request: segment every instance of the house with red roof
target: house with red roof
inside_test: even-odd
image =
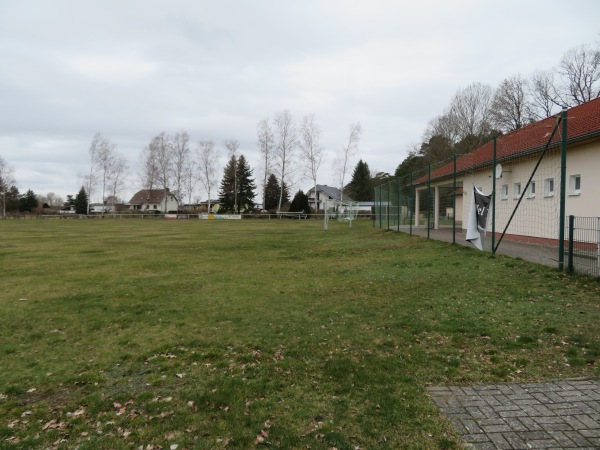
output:
[[[454,189],[454,161],[431,169],[431,174],[414,181],[415,203],[414,225],[419,227],[419,218],[424,215],[422,197],[429,195],[433,203],[434,217],[430,219],[435,229],[441,225],[444,212],[440,204],[440,192],[449,187],[456,197],[456,216],[465,230],[474,186],[491,196],[495,182],[496,194],[495,198],[496,232],[502,232],[513,216],[506,233],[515,237],[527,237],[531,240],[556,240],[558,235],[560,207],[562,122],[559,114],[523,127],[496,139],[496,167],[493,163],[494,143],[490,142],[468,154],[458,156],[456,160],[456,189]],[[600,97],[584,104],[567,109],[565,200],[565,216],[600,217]],[[492,221],[488,220],[488,232]]]
[[[178,211],[179,202],[174,194],[167,189],[144,189],[137,192],[131,199],[128,204],[129,210],[136,210],[144,212],[160,212],[165,213]]]

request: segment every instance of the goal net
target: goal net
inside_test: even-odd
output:
[[[328,224],[330,220],[338,220],[339,222],[343,222],[347,221],[349,223],[349,227],[352,227],[352,221],[358,216],[359,203],[355,201],[337,200],[326,200],[324,207],[324,229],[328,231]]]

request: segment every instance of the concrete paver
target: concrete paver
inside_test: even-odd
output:
[[[448,418],[463,438],[466,447],[479,450],[490,449],[494,450],[503,449],[513,450],[530,449],[600,449],[600,378],[580,378],[534,383],[505,383],[493,385],[464,387],[450,386],[429,387],[427,391],[433,402]]]

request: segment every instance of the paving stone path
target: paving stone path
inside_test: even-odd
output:
[[[427,391],[433,401],[454,425],[462,437],[467,448],[482,450],[513,449],[523,450],[530,449],[600,449],[600,379],[590,378],[582,378],[538,383],[509,383],[483,386],[461,387],[429,387]]]

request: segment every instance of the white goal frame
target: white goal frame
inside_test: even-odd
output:
[[[359,202],[347,200],[325,200],[324,205],[324,230],[328,231],[328,224],[330,220],[336,219],[341,222],[348,221],[350,229],[352,226],[352,221],[358,217]]]

